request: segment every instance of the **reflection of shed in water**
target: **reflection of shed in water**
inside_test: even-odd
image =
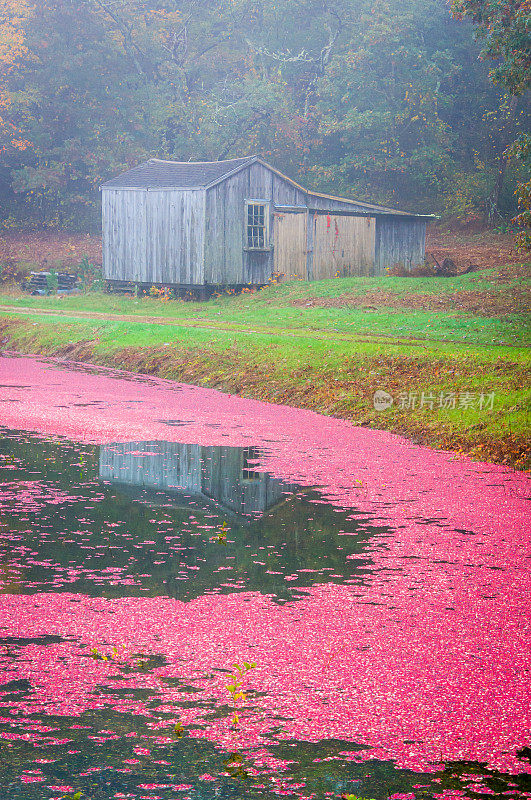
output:
[[[214,504],[224,511],[240,516],[260,515],[283,499],[284,493],[290,489],[287,485],[265,473],[255,471],[253,463],[260,453],[254,448],[214,447],[158,441],[103,445],[100,450],[99,475],[101,479],[117,484],[161,491],[180,496],[182,503],[194,499]]]

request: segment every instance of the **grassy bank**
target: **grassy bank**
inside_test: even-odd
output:
[[[517,264],[451,278],[348,278],[310,283],[294,283],[270,287],[258,293],[220,298],[201,304],[97,294],[63,297],[32,297],[10,289],[0,295],[0,329],[4,348],[74,358],[205,385],[251,397],[298,406],[347,418],[358,424],[388,429],[434,446],[468,452],[476,457],[526,467],[531,459],[527,443],[530,399],[529,331],[526,313],[529,307],[529,280],[523,265]],[[393,396],[393,406],[380,412],[374,408],[373,395],[379,388]]]

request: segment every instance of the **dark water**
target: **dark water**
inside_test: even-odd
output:
[[[262,453],[254,448],[207,447],[161,442],[142,442],[95,447],[42,439],[29,434],[3,430],[0,445],[0,568],[4,594],[72,593],[96,598],[170,597],[187,602],[206,595],[252,592],[270,596],[279,604],[296,601],[315,583],[363,585],[371,574],[373,548],[384,547],[388,532],[354,509],[340,510],[325,502],[318,491],[283,483],[256,468]],[[102,685],[99,691],[140,700],[153,716],[123,712],[109,707],[68,716],[35,712],[31,702],[33,686],[17,676],[17,663],[50,646],[72,640],[72,630],[61,636],[26,638],[7,636],[0,640],[6,681],[0,689],[0,738],[1,746],[0,799],[60,798],[81,790],[84,800],[204,798],[291,797],[339,798],[344,792],[373,799],[397,795],[436,797],[524,796],[531,791],[530,777],[501,775],[475,763],[457,762],[425,775],[395,768],[393,763],[371,759],[360,763],[345,758],[344,752],[363,751],[363,743],[326,740],[316,743],[270,740],[268,749],[282,765],[258,767],[244,750],[231,752],[204,739],[174,732],[174,741],[148,756],[135,751],[151,733],[152,717],[164,718],[160,694],[155,689]],[[183,705],[203,705],[213,717],[230,713],[183,686]],[[149,656],[123,665],[123,674],[149,673],[162,662]]]
[[[347,554],[364,554],[373,529],[365,517],[339,512],[321,499],[318,493],[285,484],[253,469],[261,454],[256,448],[206,447],[166,442],[145,442],[88,447],[47,441],[19,433],[3,436],[1,446],[3,493],[3,525],[9,528],[9,536],[2,541],[2,561],[6,569],[4,591],[19,592],[67,591],[106,597],[167,595],[185,601],[209,592],[257,591],[285,601],[297,595],[299,585],[308,586],[328,573],[337,581],[363,581],[363,560],[346,560]],[[220,533],[225,540],[222,547],[212,547]],[[286,585],[285,575],[298,575]]]

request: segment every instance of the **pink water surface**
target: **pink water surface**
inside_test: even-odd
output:
[[[2,636],[34,637],[47,634],[66,635],[74,640],[44,647],[28,645],[13,677],[29,679],[35,689],[28,709],[70,715],[107,702],[94,690],[116,671],[115,665],[86,659],[86,647],[104,643],[165,654],[167,664],[134,681],[157,687],[169,711],[183,698],[165,684],[164,677],[180,677],[220,703],[226,703],[226,674],[215,671],[247,658],[259,664],[247,679],[250,687],[264,693],[254,700],[239,731],[232,731],[226,718],[196,726],[205,712],[191,707],[177,715],[199,735],[226,746],[263,746],[264,736],[282,717],[280,737],[316,741],[333,737],[369,745],[361,757],[393,758],[399,766],[428,770],[436,763],[462,759],[484,761],[491,767],[516,772],[530,769],[515,753],[530,742],[529,541],[528,508],[529,478],[510,470],[417,446],[399,437],[308,412],[234,397],[205,389],[102,371],[73,370],[35,359],[8,357],[0,358],[2,425],[87,442],[170,440],[210,445],[255,446],[271,450],[262,466],[278,478],[320,488],[333,505],[366,513],[394,530],[372,550],[373,567],[363,587],[323,583],[307,588],[307,597],[282,605],[258,593],[206,596],[186,603],[166,598],[107,599],[57,594],[0,596]],[[186,421],[184,426],[165,425],[163,420]]]

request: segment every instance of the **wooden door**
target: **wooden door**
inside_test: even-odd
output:
[[[307,279],[307,212],[293,212],[275,211],[274,216],[274,271],[277,275],[281,275],[283,280],[289,280],[294,278]]]
[[[317,280],[333,277],[337,275],[373,275],[375,252],[375,218],[334,214],[325,214],[314,215],[313,247],[314,251],[312,278]]]

